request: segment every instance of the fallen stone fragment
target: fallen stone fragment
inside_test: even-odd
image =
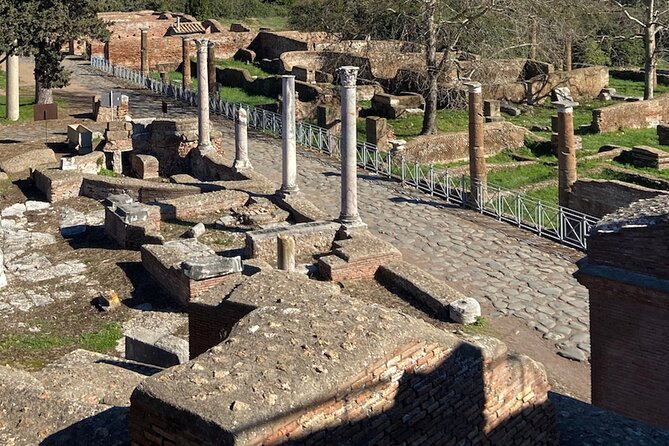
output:
[[[576,347],[568,347],[558,351],[558,355],[568,359],[580,362],[583,362],[587,360],[586,354],[580,349]]]
[[[476,322],[477,318],[481,316],[481,311],[480,304],[473,298],[466,297],[450,303],[449,312],[450,317],[454,322],[462,324],[472,324]]]
[[[198,223],[187,231],[185,235],[189,238],[197,238],[201,236],[206,232],[206,228],[203,223]]]
[[[38,211],[49,209],[52,205],[48,202],[31,200],[29,200],[25,202],[25,207],[27,212]]]
[[[99,310],[104,311],[110,311],[114,310],[120,306],[121,302],[119,297],[115,291],[111,290],[100,292],[99,296],[95,299],[94,299],[93,303]]]
[[[194,280],[199,280],[226,275],[234,273],[238,273],[242,271],[242,266],[241,257],[223,257],[216,255],[208,255],[185,260],[181,265],[181,269],[186,276]]]

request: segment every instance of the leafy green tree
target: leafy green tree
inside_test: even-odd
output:
[[[97,18],[93,0],[0,0],[0,27],[3,31],[0,41],[0,49],[7,53],[34,55],[35,61],[35,77],[37,88],[37,103],[53,103],[52,91],[55,88],[61,88],[69,84],[70,74],[61,64],[64,57],[63,48],[70,40],[89,38],[105,41],[109,39],[109,33],[104,22]]]

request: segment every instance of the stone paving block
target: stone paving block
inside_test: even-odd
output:
[[[172,335],[146,329],[138,327],[134,327],[125,334],[125,357],[126,359],[165,368],[184,363],[188,361],[188,342]]]

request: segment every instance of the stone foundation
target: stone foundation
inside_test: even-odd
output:
[[[319,273],[327,280],[338,282],[348,280],[374,277],[381,265],[393,261],[401,259],[401,253],[389,243],[371,235],[365,231],[354,234],[352,238],[334,241],[332,254],[320,257],[318,261]]]
[[[669,121],[669,95],[663,95],[651,100],[632,102],[625,102],[598,109],[592,111],[592,121],[591,128],[598,133],[612,132],[617,131],[622,128],[649,128],[657,126],[659,123]]]
[[[651,198],[661,194],[667,194],[668,192],[636,185],[635,184],[612,180],[598,180],[585,179],[577,181],[572,185],[568,207],[574,210],[597,217],[602,217],[607,214],[614,212],[620,208],[625,207],[639,200],[644,199]]]
[[[160,233],[160,209],[155,206],[148,206],[134,202],[128,195],[110,195],[105,201],[105,233],[119,244],[123,249],[138,249],[145,244],[163,244],[163,239]]]
[[[189,221],[200,216],[218,213],[240,207],[245,205],[249,198],[247,193],[239,191],[221,190],[222,191],[209,192],[193,196],[186,196],[168,200],[163,200],[155,203],[160,207],[163,220],[184,220]]]

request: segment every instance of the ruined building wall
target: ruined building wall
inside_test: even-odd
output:
[[[451,351],[437,344],[414,342],[402,346],[388,356],[376,361],[341,385],[337,393],[309,407],[269,421],[261,435],[247,441],[207,428],[205,420],[193,420],[193,416],[151,401],[137,392],[133,395],[131,410],[131,429],[133,441],[139,446],[155,446],[168,443],[202,445],[215,438],[221,444],[250,445],[307,444],[311,445],[356,444],[400,444],[405,441],[414,444],[434,445],[465,440],[473,444],[489,441],[507,445],[521,444],[556,445],[553,410],[547,401],[548,384],[543,368],[527,357],[508,357],[505,350],[497,351],[495,355],[482,359],[474,346],[462,345]]]
[[[662,122],[667,122],[669,119],[669,95],[662,95],[652,100],[632,102],[625,102],[598,109],[592,111],[592,128],[598,133],[610,132],[617,131],[621,128],[648,128],[656,126]]]
[[[625,207],[636,201],[654,197],[660,194],[666,194],[667,192],[614,180],[598,180],[584,179],[576,181],[572,187],[569,197],[569,208],[590,215],[601,218],[605,215],[613,212],[622,207]]]

